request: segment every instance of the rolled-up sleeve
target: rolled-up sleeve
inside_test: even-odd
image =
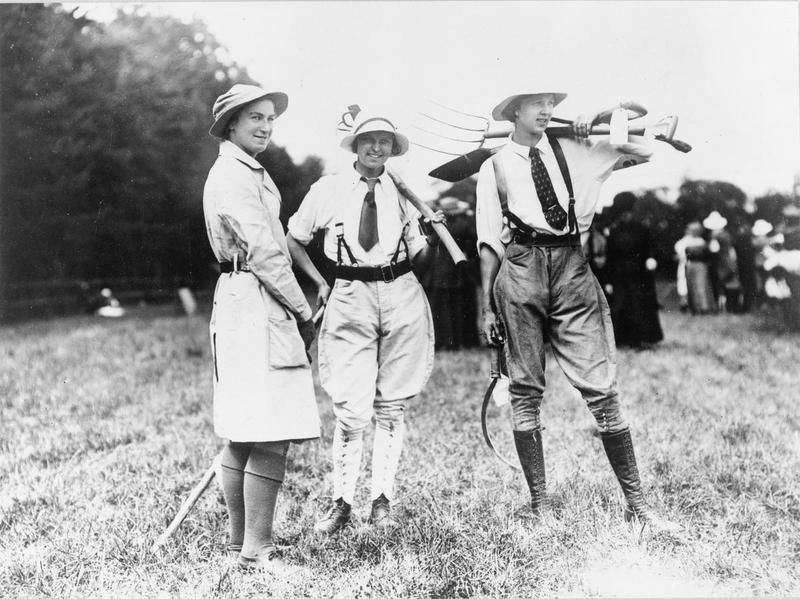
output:
[[[236,238],[242,241],[247,253],[247,263],[251,271],[270,294],[301,320],[311,319],[312,313],[310,307],[292,271],[291,263],[275,236],[276,232],[273,219],[278,219],[260,202],[258,183],[250,172],[243,170],[234,176],[226,177],[224,194],[218,204],[219,216]],[[243,164],[241,169],[248,169]]]
[[[298,209],[288,222],[288,231],[292,236],[296,240],[303,245],[310,243],[314,235],[320,227],[320,218],[321,200],[325,195],[322,188],[321,180],[313,184],[302,201]]]
[[[488,159],[484,162],[479,171],[476,192],[476,226],[478,253],[483,245],[488,245],[501,260],[504,256],[505,247],[501,240],[501,236],[504,228],[503,216],[498,193],[492,159]]]
[[[637,136],[629,135],[627,143],[614,145],[610,146],[615,149],[618,153],[626,155],[634,156],[648,160],[652,157],[653,153],[652,143],[646,138],[642,136]]]
[[[406,208],[406,217],[408,224],[404,234],[408,248],[409,259],[412,259],[428,245],[426,236],[422,232],[420,228],[419,219],[421,215],[417,208],[410,204],[410,202],[404,200]]]
[[[629,136],[628,141],[622,144],[612,144],[606,139],[576,142],[588,150],[589,162],[587,162],[593,172],[596,179],[603,182],[610,176],[614,168],[624,168],[648,162],[653,152],[648,140],[641,136]]]

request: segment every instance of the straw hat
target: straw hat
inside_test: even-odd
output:
[[[728,221],[717,211],[712,211],[709,215],[702,223],[705,228],[711,231],[715,231],[723,229],[727,224]]]
[[[264,98],[272,100],[276,114],[279,117],[286,109],[288,105],[288,97],[285,93],[276,91],[269,92],[257,86],[242,84],[234,84],[230,90],[217,98],[212,109],[213,124],[209,131],[210,135],[222,139],[225,134],[225,130],[229,121],[238,109],[248,103]]]
[[[514,112],[523,98],[548,94],[554,96],[555,105],[557,105],[567,97],[567,93],[559,92],[540,91],[538,92],[531,92],[519,93],[509,96],[498,104],[492,111],[492,118],[496,121],[500,121],[505,120],[514,122]]]
[[[363,111],[358,113],[354,121],[350,133],[341,141],[340,146],[344,149],[352,152],[356,151],[354,143],[359,134],[373,132],[388,132],[393,134],[396,141],[395,150],[392,156],[399,156],[404,154],[408,151],[409,145],[409,141],[407,137],[398,131],[392,122],[386,117],[368,114]]]

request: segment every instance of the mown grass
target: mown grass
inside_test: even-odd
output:
[[[0,595],[13,597],[252,597],[770,596],[800,595],[800,427],[796,408],[800,337],[783,333],[770,314],[693,317],[670,311],[661,312],[667,340],[653,351],[620,350],[618,358],[625,411],[633,429],[645,485],[653,504],[666,516],[685,524],[685,531],[675,537],[638,536],[622,523],[621,497],[586,409],[551,360],[544,410],[546,460],[553,513],[538,527],[529,522],[525,481],[494,458],[483,445],[478,419],[481,397],[489,379],[486,350],[438,353],[432,382],[409,410],[407,440],[398,488],[397,508],[402,527],[382,535],[366,526],[368,473],[362,479],[356,507],[359,523],[335,539],[321,539],[310,533],[314,521],[328,505],[331,467],[328,450],[333,424],[328,401],[320,391],[319,404],[324,424],[322,441],[294,446],[277,516],[276,534],[288,560],[301,569],[286,580],[239,573],[222,554],[226,529],[225,507],[217,486],[209,488],[178,532],[157,555],[148,550],[221,446],[210,423],[210,359],[205,344],[203,316],[190,321],[165,308],[136,310],[119,321],[77,317],[0,328]],[[513,456],[506,410],[492,409],[490,425],[503,452]],[[197,342],[205,350],[203,356],[190,355]]]

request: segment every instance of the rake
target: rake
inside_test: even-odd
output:
[[[191,490],[184,500],[167,528],[163,531],[152,545],[150,549],[151,553],[157,553],[181,525],[197,502],[207,489],[214,478],[221,469],[222,451],[214,457],[212,462],[196,485]],[[320,325],[324,312],[325,306],[321,306],[312,317],[312,321],[315,327]]]

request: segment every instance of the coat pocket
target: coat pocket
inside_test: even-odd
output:
[[[271,368],[289,368],[307,366],[308,362],[304,344],[298,330],[295,320],[275,319],[270,318],[268,322],[269,336],[268,363]]]

